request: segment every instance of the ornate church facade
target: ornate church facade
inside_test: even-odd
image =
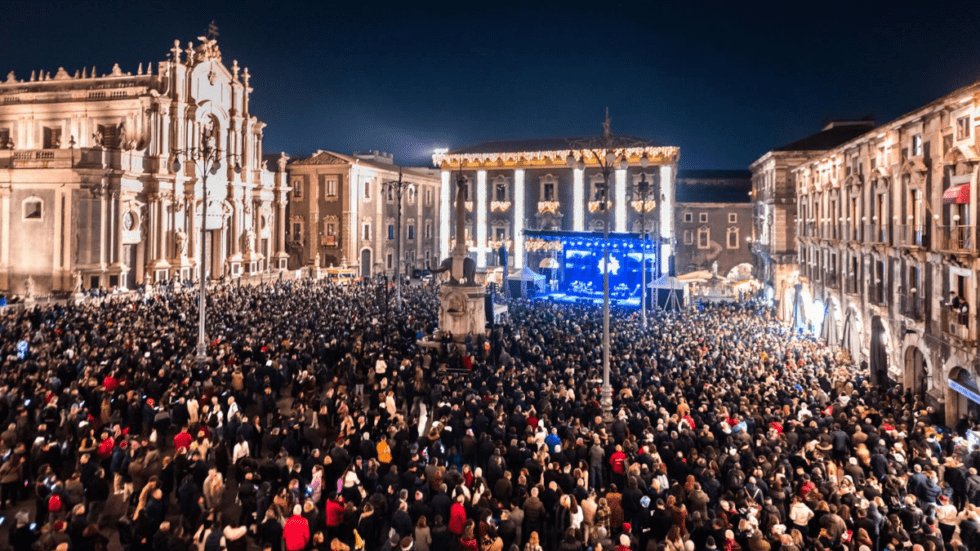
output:
[[[286,268],[285,212],[289,189],[284,170],[274,174],[262,162],[263,123],[249,112],[250,74],[235,61],[226,66],[215,40],[203,38],[183,49],[177,40],[165,61],[140,66],[134,75],[115,65],[109,73],[98,75],[94,66],[70,73],[63,68],[19,78],[12,71],[0,85],[0,290],[17,295],[35,286],[38,294],[83,288],[131,288],[138,284],[201,277],[202,232],[209,256],[203,273],[210,278],[233,277]]]

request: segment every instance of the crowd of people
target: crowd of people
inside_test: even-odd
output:
[[[344,551],[634,551],[973,550],[980,548],[980,453],[969,442],[966,423],[947,429],[933,409],[900,388],[878,388],[834,351],[811,338],[790,332],[759,303],[725,304],[674,312],[653,312],[645,330],[632,310],[614,309],[610,357],[611,411],[602,407],[602,317],[599,308],[514,299],[505,320],[489,337],[475,336],[457,345],[416,343],[435,329],[438,306],[434,289],[407,285],[400,309],[380,283],[337,286],[310,280],[251,286],[222,286],[209,293],[206,362],[195,359],[197,293],[165,288],[131,300],[38,307],[0,312],[0,502],[6,514],[0,521],[14,551],[97,551],[118,546],[134,551]]]

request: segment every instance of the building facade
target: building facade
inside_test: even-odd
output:
[[[613,151],[626,160],[627,167],[611,170],[606,213],[600,200],[604,175],[595,157],[572,146],[581,139],[539,139],[489,142],[433,155],[434,164],[441,169],[439,252],[441,258],[447,258],[458,237],[451,229],[455,227],[454,201],[458,176],[463,178],[466,210],[465,238],[478,270],[497,263],[496,249],[506,248],[511,269],[538,268],[548,251],[529,250],[521,233],[525,230],[604,231],[608,218],[610,231],[642,233],[645,222],[648,235],[658,234],[664,241],[662,255],[664,272],[668,270],[667,261],[672,255],[674,187],[679,148],[633,138],[621,141],[615,136]],[[569,166],[569,155],[576,165],[581,160],[583,167]]]
[[[676,269],[678,274],[704,270],[716,271],[719,276],[724,277],[737,267],[751,266],[754,258],[748,247],[751,243],[753,227],[751,198],[749,194],[751,183],[750,171],[745,170],[679,170],[676,181],[676,192],[677,200],[674,212],[677,231]]]
[[[856,137],[873,128],[874,120],[854,120],[850,121],[829,121],[819,132],[768,152],[750,165],[752,184],[752,197],[755,205],[754,222],[755,229],[751,249],[754,255],[756,277],[765,285],[767,295],[775,299],[775,304],[782,304],[792,300],[791,294],[798,280],[796,227],[797,211],[797,184],[793,169],[825,151]]]
[[[288,216],[289,229],[288,244],[290,268],[344,266],[356,268],[363,277],[379,273],[394,274],[400,247],[402,274],[437,263],[439,211],[437,202],[441,181],[437,171],[423,168],[405,168],[394,165],[390,154],[374,151],[349,155],[321,150],[309,157],[292,161],[286,166],[291,192]],[[403,182],[401,204],[401,228],[398,227],[398,187],[388,184],[401,178]]]
[[[978,365],[976,300],[978,296],[977,189],[980,158],[976,124],[980,115],[980,83],[957,91],[827,151],[793,170],[798,186],[798,260],[801,277],[815,305],[808,320],[831,342],[839,344],[857,362],[867,362],[873,380],[897,382],[933,404],[944,405],[949,426],[965,414],[977,418],[978,406],[965,396],[977,390]]]
[[[173,278],[190,279],[200,276],[201,225],[205,223],[210,261],[205,271],[213,278],[284,268],[286,259],[283,220],[288,188],[261,164],[263,124],[249,112],[250,74],[235,61],[227,67],[214,39],[182,49],[176,40],[167,61],[140,66],[135,75],[116,66],[107,74],[97,75],[95,68],[68,73],[64,68],[20,80],[12,71],[0,85],[0,191],[0,289],[15,295],[36,284],[35,292],[67,291],[81,287],[126,287]],[[212,167],[193,162],[190,153],[208,140],[220,153]],[[203,180],[207,174],[207,204],[205,208]],[[174,160],[183,163],[175,172]]]

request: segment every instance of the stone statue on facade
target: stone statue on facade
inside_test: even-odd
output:
[[[25,299],[29,300],[34,298],[35,294],[35,282],[30,274],[24,282],[24,292]]]
[[[286,166],[289,156],[285,152],[281,152],[279,159],[277,160],[278,166],[278,171],[283,174],[286,170]]]
[[[251,253],[254,251],[256,234],[252,229],[248,229],[245,235],[245,253]]]
[[[188,237],[186,233],[182,230],[178,230],[175,235],[176,245],[177,252],[178,256],[182,256],[186,254],[187,250],[187,245]]]
[[[81,293],[82,289],[82,276],[80,271],[77,270],[73,272],[73,293],[77,294]]]
[[[713,261],[711,268],[712,276],[717,278],[718,274],[718,263],[717,261]]]
[[[103,135],[101,131],[97,130],[92,134],[93,144],[94,147],[99,147],[103,146]]]

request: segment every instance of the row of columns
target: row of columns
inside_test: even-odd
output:
[[[656,198],[663,214],[660,218],[660,234],[665,240],[661,256],[663,263],[660,273],[668,273],[671,247],[670,240],[673,236],[674,175],[672,165],[661,165],[660,175],[662,198]],[[525,169],[514,169],[514,183],[512,221],[514,247],[513,264],[518,269],[523,267],[523,241],[521,237],[526,216],[525,193]],[[476,182],[476,221],[475,234],[478,268],[485,268],[487,264],[487,170],[478,170]],[[440,258],[447,258],[450,253],[450,221],[454,213],[455,184],[451,169],[443,169],[441,173],[442,186],[440,197]],[[572,231],[585,231],[585,208],[590,198],[586,198],[584,171],[573,167]],[[617,169],[615,173],[616,182],[614,191],[615,232],[628,232],[627,199],[627,170]]]

